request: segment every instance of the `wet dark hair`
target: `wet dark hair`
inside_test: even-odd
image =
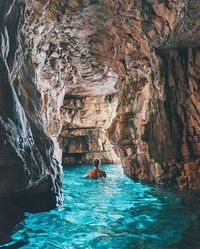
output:
[[[95,167],[99,167],[101,163],[101,160],[98,158],[94,158],[93,160],[93,164]]]

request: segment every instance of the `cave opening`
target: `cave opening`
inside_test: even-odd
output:
[[[108,164],[119,163],[120,161],[114,150],[112,145],[106,135],[106,131],[111,125],[112,121],[116,114],[116,110],[118,102],[116,94],[100,95],[94,96],[74,95],[66,94],[64,97],[63,104],[60,111],[63,122],[62,129],[58,138],[60,147],[62,151],[62,165],[70,165],[83,164],[85,163],[90,164],[93,158],[96,157],[100,158],[103,164]]]
[[[48,0],[10,0],[6,1],[0,0],[0,180],[0,248],[120,248],[154,248],[199,249],[200,205],[200,191],[184,191],[184,189],[200,190],[200,22],[200,0],[169,1],[157,0],[134,1],[126,0]],[[121,157],[123,167],[115,165],[104,165],[107,177],[95,180],[82,177],[91,169],[89,165],[94,157],[99,157],[103,164],[119,162],[112,145],[115,145]],[[79,165],[62,169],[61,164],[61,157],[63,165]],[[155,187],[149,182],[163,184]],[[160,53],[157,57],[156,48]],[[177,190],[176,185],[183,190]]]

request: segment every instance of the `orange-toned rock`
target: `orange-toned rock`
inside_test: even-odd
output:
[[[101,0],[97,2],[84,1],[71,7],[59,1],[51,0],[51,4],[48,5],[39,0],[30,16],[25,23],[24,32],[28,46],[32,48],[31,59],[35,62],[38,89],[41,93],[44,113],[44,119],[49,135],[56,140],[62,129],[62,119],[60,109],[65,94],[85,95],[104,95],[117,92],[118,103],[115,118],[112,117],[112,124],[107,133],[111,143],[115,145],[116,153],[120,155],[127,174],[141,179],[146,178],[155,181],[175,184],[175,179],[181,176],[184,170],[189,175],[187,181],[194,181],[195,176],[193,166],[185,166],[185,164],[195,162],[197,169],[200,155],[199,138],[200,131],[199,110],[200,106],[199,85],[200,42],[200,22],[199,11],[200,1],[177,1],[157,1]],[[44,15],[36,15],[43,5]],[[27,4],[27,12],[32,7]],[[33,15],[35,21],[30,24]],[[193,185],[187,184],[191,189]],[[55,101],[56,97],[60,101]],[[65,20],[68,15],[68,21]]]
[[[109,141],[103,144],[113,144],[116,152],[121,158],[125,173],[132,178],[147,179],[165,184],[177,184],[186,188],[198,188],[199,184],[198,170],[200,157],[199,135],[200,131],[200,95],[199,91],[200,59],[200,0],[168,1],[113,0],[85,1],[75,1],[72,7],[67,1],[51,0],[47,2],[39,0],[31,5],[29,0],[25,0],[26,4],[26,16],[23,32],[24,41],[28,49],[27,56],[28,66],[23,68],[27,75],[27,67],[33,71],[35,85],[41,94],[37,107],[42,113],[43,122],[48,134],[53,140],[57,148],[53,153],[58,159],[59,149],[58,138],[60,134],[67,141],[69,134],[65,129],[65,123],[70,123],[71,127],[78,124],[81,133],[81,128],[88,126],[102,127],[107,130]],[[115,94],[117,101],[108,108],[104,105],[96,105],[95,109],[87,104],[81,112],[78,105],[63,115],[64,99],[66,95],[74,96],[93,97],[97,99]],[[98,129],[91,129],[97,144],[101,145],[105,138],[96,136]],[[74,150],[82,148],[72,142]],[[101,122],[102,118],[109,126],[104,126]],[[25,84],[19,86],[21,93]],[[98,150],[102,151],[102,145]]]

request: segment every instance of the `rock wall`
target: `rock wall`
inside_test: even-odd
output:
[[[149,180],[166,184],[177,184],[182,188],[200,189],[199,136],[198,124],[199,120],[199,70],[198,66],[200,29],[199,0],[168,1],[164,0],[143,1],[115,0],[100,0],[96,1],[80,0],[63,1],[55,0],[31,2],[27,0],[26,19],[24,29],[25,42],[30,50],[30,55],[35,71],[37,86],[41,94],[43,118],[48,133],[58,147],[57,137],[65,130],[61,113],[64,95],[93,96],[105,96],[117,93],[118,104],[115,117],[107,131],[108,137],[122,161],[125,173],[132,178]],[[84,135],[80,129],[80,134]]]
[[[26,45],[30,50],[30,55],[35,71],[35,81],[38,89],[41,94],[41,111],[46,130],[48,134],[54,142],[55,148],[54,155],[61,163],[62,151],[60,148],[64,149],[63,143],[65,144],[68,138],[63,135],[67,134],[65,122],[71,123],[71,125],[77,125],[81,128],[91,128],[97,126],[97,132],[95,129],[85,130],[85,136],[89,136],[89,140],[93,139],[98,141],[102,140],[101,145],[94,147],[91,142],[89,147],[90,157],[87,153],[87,158],[81,161],[89,162],[93,154],[100,157],[105,162],[112,162],[118,160],[108,140],[104,135],[104,131],[110,124],[116,112],[116,108],[117,104],[113,104],[108,107],[104,107],[102,101],[107,96],[117,93],[116,86],[118,76],[109,65],[109,61],[105,61],[101,63],[97,61],[95,50],[91,47],[90,43],[95,41],[96,30],[102,27],[104,21],[101,17],[101,6],[84,1],[82,8],[78,3],[70,5],[74,1],[39,1],[35,3],[27,1],[26,11],[27,16],[23,30]],[[66,95],[78,96],[80,95],[86,98],[84,110],[79,113],[75,113],[77,107],[73,110],[68,110],[63,116],[63,110],[67,110],[64,101]],[[100,20],[100,24],[92,17],[88,19],[89,13],[93,13]],[[58,137],[63,137],[64,142],[59,145]],[[95,105],[99,105],[98,110],[94,110]],[[81,7],[81,12],[76,8]],[[92,100],[92,104],[87,104]],[[73,114],[68,115],[69,111]],[[106,108],[105,114],[103,108]],[[84,118],[84,112],[87,112]],[[101,142],[96,142],[97,145]],[[76,137],[78,135],[76,130]],[[99,26],[93,26],[94,24]]]
[[[116,149],[121,156],[125,173],[132,178],[144,180],[149,180],[165,184],[177,184],[183,188],[200,189],[200,183],[199,127],[199,68],[198,64],[199,48],[193,48],[199,46],[200,21],[199,8],[199,1],[175,1],[169,3],[169,1],[147,1],[142,4],[136,1],[130,5],[130,15],[126,18],[128,24],[124,24],[131,35],[131,41],[127,45],[130,50],[127,49],[125,60],[125,79],[119,90],[121,95],[119,101],[118,114],[108,131],[108,135],[115,145]],[[125,5],[125,9],[129,5]],[[136,43],[134,47],[133,41]]]
[[[0,193],[13,192],[28,189],[58,193],[60,185],[58,165],[52,155],[60,159],[59,137],[61,146],[72,153],[76,151],[83,152],[91,144],[84,142],[89,138],[102,141],[91,146],[94,152],[100,151],[113,152],[112,146],[120,157],[126,174],[133,178],[168,184],[177,184],[182,188],[200,189],[199,106],[199,65],[200,29],[199,0],[168,1],[164,0],[143,1],[115,0],[52,0],[44,1],[20,0],[6,1],[0,0],[0,11],[0,68],[2,76],[0,80],[0,124],[1,128],[0,153],[1,178]],[[86,107],[66,111],[65,95],[83,97]],[[102,100],[115,94],[115,102],[107,104]],[[92,99],[94,105],[98,103],[102,106],[97,110],[86,104]],[[24,23],[21,36],[19,32],[22,22]],[[45,133],[54,141],[55,148]],[[109,140],[104,137],[106,129]]]
[[[112,94],[105,96],[87,96],[67,95],[65,96],[63,105],[61,109],[61,118],[63,122],[63,127],[61,132],[59,136],[60,146],[63,152],[63,163],[64,165],[80,163],[91,163],[93,158],[96,157],[101,158],[102,163],[115,163],[119,162],[119,159],[115,153],[108,139],[105,134],[106,129],[111,125],[112,120],[116,114],[116,110],[118,102],[116,94]]]
[[[28,194],[37,193],[51,194],[56,201],[56,197],[60,198],[60,169],[57,162],[53,157],[53,144],[44,132],[38,104],[39,98],[39,94],[31,78],[32,75],[27,73],[25,59],[21,46],[20,31],[24,16],[24,2],[15,0],[4,1],[0,0],[0,5],[0,96],[0,195],[11,195],[24,192]]]

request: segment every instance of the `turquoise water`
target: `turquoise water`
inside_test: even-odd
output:
[[[54,249],[58,248],[67,249],[83,248],[90,249],[115,249],[169,249],[191,249],[200,248],[199,239],[199,224],[196,224],[199,216],[199,208],[190,205],[190,201],[186,201],[187,205],[183,203],[181,194],[169,192],[162,189],[135,182],[123,175],[121,166],[113,165],[107,165],[102,168],[107,171],[108,178],[104,179],[92,181],[84,178],[83,175],[92,167],[86,166],[75,166],[64,169],[63,184],[64,204],[56,210],[34,214],[26,213],[24,220],[17,225],[9,242],[3,245],[2,248],[45,249]]]

